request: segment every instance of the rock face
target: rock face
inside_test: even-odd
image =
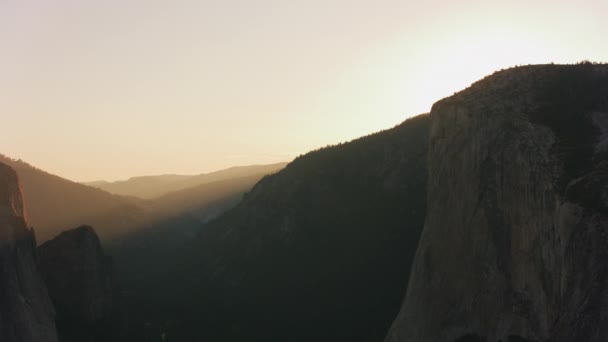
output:
[[[456,95],[436,103],[432,109],[428,161],[427,215],[425,225],[417,251],[404,304],[387,337],[387,342],[516,341],[608,341],[608,91],[608,65],[586,65],[570,66],[529,66],[498,72]]]
[[[66,341],[110,341],[112,335],[117,331],[115,326],[117,299],[117,288],[114,275],[114,265],[111,257],[105,255],[95,231],[88,226],[81,227],[61,233],[58,237],[45,243],[38,248],[40,259],[40,267],[50,295],[57,312],[57,326],[61,340]]]
[[[54,311],[45,286],[39,274],[35,258],[35,239],[33,231],[29,230],[26,225],[23,201],[16,174],[9,166],[0,163],[0,342],[53,342],[57,341],[54,318]]]

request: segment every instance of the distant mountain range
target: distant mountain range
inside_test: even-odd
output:
[[[12,167],[18,174],[27,210],[28,223],[35,228],[36,237],[40,243],[50,239],[65,230],[86,224],[94,227],[102,240],[120,239],[135,231],[144,230],[155,225],[169,216],[184,214],[192,215],[201,224],[236,203],[242,194],[247,191],[266,174],[279,170],[284,164],[280,164],[239,167],[196,176],[180,176],[181,180],[170,185],[166,183],[162,187],[157,187],[156,193],[163,193],[161,197],[154,199],[137,199],[134,194],[122,195],[113,194],[101,189],[68,180],[41,170],[23,161],[0,155],[0,161]],[[136,178],[155,180],[156,176]],[[128,188],[129,180],[122,188]],[[158,176],[163,180],[166,176]],[[207,206],[211,211],[206,211]]]
[[[214,182],[245,177],[256,174],[265,174],[274,172],[286,166],[286,163],[274,163],[276,164],[263,165],[239,166],[213,172],[195,175],[162,175],[134,177],[127,180],[111,182],[103,181],[96,181],[84,183],[84,184],[101,189],[113,194],[128,196],[132,196],[144,199],[150,199],[159,197],[172,192],[186,189]]]

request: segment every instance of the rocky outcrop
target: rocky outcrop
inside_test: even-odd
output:
[[[35,258],[35,239],[33,231],[27,228],[22,196],[15,171],[6,165],[0,163],[0,342],[53,342],[57,341],[54,318],[54,311],[45,286],[39,274]]]
[[[58,237],[45,243],[38,248],[40,259],[40,267],[57,312],[57,326],[61,339],[65,341],[111,341],[117,338],[110,338],[116,333],[117,305],[117,288],[114,273],[114,267],[112,258],[104,254],[98,237],[93,229],[87,225],[61,233]]]
[[[426,222],[417,251],[404,304],[385,341],[392,342],[513,341],[581,341],[596,342],[608,340],[608,163],[606,151],[608,126],[608,66],[587,64],[572,66],[529,66],[498,72],[456,95],[435,104],[432,110],[428,162],[429,173]]]

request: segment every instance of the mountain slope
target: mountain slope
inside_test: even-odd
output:
[[[28,220],[35,229],[39,242],[43,242],[54,237],[67,228],[86,224],[94,227],[102,240],[122,239],[134,232],[153,230],[160,225],[166,226],[165,221],[176,216],[186,216],[186,220],[198,225],[235,205],[243,193],[248,190],[264,175],[276,171],[283,164],[275,164],[250,167],[236,167],[232,169],[210,174],[205,179],[209,183],[168,193],[161,197],[153,200],[144,200],[111,194],[99,189],[70,181],[43,171],[24,162],[0,155],[0,160],[16,170],[20,178],[27,208]],[[178,222],[174,221],[175,228],[181,228]],[[210,181],[218,178],[222,181]]]
[[[344,144],[315,151],[298,158],[277,174],[265,177],[249,192],[238,206],[204,227],[191,248],[164,278],[153,281],[156,287],[141,302],[146,314],[145,321],[157,322],[172,340],[187,341],[207,338],[218,341],[246,340],[253,341],[381,341],[397,311],[407,280],[407,274],[395,271],[409,267],[423,223],[426,176],[425,164],[428,118],[420,115],[392,129]],[[162,322],[175,322],[168,327]]]
[[[126,196],[132,196],[145,199],[151,199],[159,197],[169,193],[186,189],[210,183],[225,180],[245,177],[257,174],[267,174],[275,172],[284,167],[287,163],[278,163],[265,165],[240,166],[199,175],[169,175],[147,176],[134,177],[124,181],[108,182],[100,181],[85,183],[88,185],[93,186],[111,193]]]
[[[192,239],[200,230],[202,225],[238,204],[245,193],[251,189],[265,174],[259,174],[246,177],[214,182],[171,193],[150,201],[149,205],[154,212],[154,217],[145,228],[126,235],[115,241],[106,244],[109,252],[116,258],[120,277],[125,290],[138,294],[137,289],[159,273],[164,272],[174,258]]]
[[[33,232],[26,226],[24,206],[16,172],[6,165],[0,162],[0,340],[4,342],[57,342],[57,336],[55,327],[53,306],[49,298],[46,287],[38,270],[35,254],[35,238]]]
[[[251,189],[257,182],[270,173],[258,173],[252,174],[242,177],[238,177],[210,182],[189,188],[168,193],[148,202],[154,209],[169,214],[173,214],[183,212],[189,212],[198,217],[203,223],[218,215],[221,210],[209,212],[209,205],[214,201],[220,200],[225,201],[226,205],[233,206],[241,199],[242,195]],[[199,208],[206,208],[202,213]]]
[[[0,161],[14,168],[20,179],[25,202],[28,209],[28,221],[34,227],[39,241],[43,242],[52,238],[66,228],[77,226],[85,223],[96,226],[100,236],[107,239],[118,235],[145,220],[146,211],[136,200],[110,194],[104,191],[76,183],[48,173],[38,169],[24,162],[11,159],[0,155]]]
[[[529,66],[502,71],[479,82],[463,92],[435,104],[432,109],[428,164],[429,180],[426,223],[417,252],[404,304],[386,340],[391,342],[500,341],[547,341],[558,342],[575,341],[598,342],[608,340],[608,286],[608,236],[608,207],[606,190],[608,185],[608,65],[585,64],[572,66]]]

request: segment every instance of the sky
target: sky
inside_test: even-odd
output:
[[[505,1],[447,0],[171,0],[0,0],[0,153],[26,161],[49,172],[77,181],[114,180],[149,174],[195,174],[232,166],[287,161],[312,149],[349,140],[394,126],[411,116],[429,111],[433,103],[462,89],[493,71],[516,65],[544,63],[572,63],[583,60],[608,61],[608,23],[608,1],[516,0]]]

